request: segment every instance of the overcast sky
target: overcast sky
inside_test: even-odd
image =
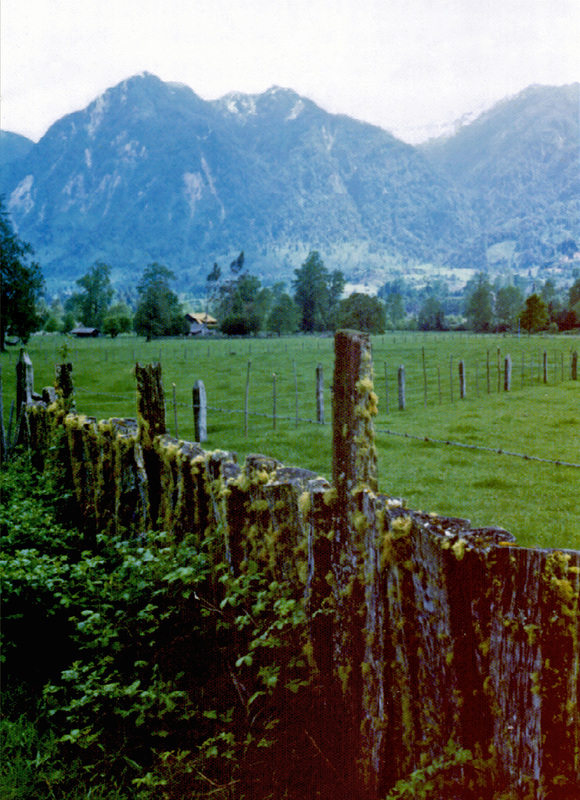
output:
[[[259,93],[274,85],[291,88],[332,112],[343,113],[383,127],[406,141],[417,142],[433,132],[433,126],[450,122],[534,84],[560,85],[580,80],[580,3],[576,0],[1,0],[1,128],[39,139],[60,116],[83,108],[104,90],[137,73],[148,71],[167,81],[183,82],[208,101],[232,91]]]

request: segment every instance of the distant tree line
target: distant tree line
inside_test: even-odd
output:
[[[571,330],[580,327],[580,278],[576,277],[575,282],[566,290],[557,290],[553,280],[547,279],[537,290],[534,284],[531,294],[525,297],[523,285],[526,281],[519,276],[513,276],[513,282],[506,285],[497,279],[492,285],[487,274],[481,272],[474,275],[462,291],[449,292],[446,282],[437,280],[419,289],[400,279],[387,283],[379,290],[378,295],[385,301],[388,328],[415,328],[419,330],[472,330],[478,332],[501,332],[523,330],[533,333],[544,330],[559,331]]]
[[[512,284],[490,283],[487,273],[477,273],[461,291],[450,291],[445,281],[437,279],[420,288],[401,278],[384,284],[376,295],[356,292],[344,298],[345,278],[340,270],[328,271],[318,251],[312,250],[302,265],[295,270],[290,292],[282,281],[267,287],[249,270],[243,249],[224,272],[216,262],[206,278],[205,310],[217,318],[220,331],[226,335],[250,335],[264,331],[280,335],[301,331],[309,333],[348,327],[379,334],[396,329],[441,330],[468,329],[478,332],[570,330],[580,327],[580,276],[568,290],[558,289],[549,279],[525,297],[522,277],[514,276]],[[98,260],[76,281],[77,289],[63,301],[56,299],[48,306],[42,297],[44,284],[40,267],[32,259],[32,248],[18,239],[0,197],[0,283],[2,304],[0,343],[3,350],[9,334],[24,341],[36,330],[67,333],[80,325],[113,337],[133,331],[149,340],[159,336],[188,334],[189,326],[182,304],[170,285],[175,281],[174,272],[155,261],[146,267],[135,289],[115,292],[111,280],[112,267]]]

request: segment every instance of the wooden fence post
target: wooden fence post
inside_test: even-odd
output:
[[[173,408],[174,418],[175,438],[179,439],[178,427],[177,408],[176,389],[176,385],[174,382],[172,385],[172,394]]]
[[[160,363],[145,365],[137,363],[135,369],[135,374],[137,386],[137,449],[141,447],[144,471],[146,478],[146,489],[148,505],[147,511],[149,520],[152,526],[157,525],[161,496],[161,480],[158,460],[154,447],[155,437],[166,434],[165,399],[162,381],[162,372]]]
[[[319,363],[316,368],[316,401],[317,423],[324,424],[324,393],[323,370],[323,366]]]
[[[200,443],[207,440],[207,403],[205,387],[202,380],[197,380],[194,385],[192,391],[193,406],[194,432],[195,442]]]
[[[164,392],[162,382],[161,363],[156,363],[145,365],[137,363],[135,370],[137,386],[137,411],[139,430],[139,438],[144,448],[152,447],[154,438],[158,435],[166,434],[165,405]]]
[[[460,399],[465,399],[466,395],[466,375],[465,364],[463,360],[460,360],[458,365],[459,373],[460,395]]]
[[[427,405],[427,374],[426,369],[425,350],[422,346],[422,364],[423,368],[424,390],[424,407],[428,406]]]
[[[246,386],[245,389],[245,436],[247,437],[248,433],[249,417],[249,386],[250,380],[251,360],[249,360],[247,364]]]
[[[453,374],[453,356],[451,356],[450,359],[450,400],[452,403],[454,398],[453,393],[453,385],[454,381]]]
[[[573,351],[571,359],[571,380],[578,380],[578,351]]]
[[[548,379],[548,354],[546,350],[544,350],[542,359],[543,377],[543,383],[547,385]]]
[[[21,348],[19,358],[16,364],[16,402],[17,414],[20,416],[23,404],[28,404],[32,402],[34,391],[34,379],[32,362],[30,358],[23,348]]]
[[[360,711],[366,716],[368,711],[364,692],[360,666],[366,646],[363,626],[356,620],[360,609],[367,609],[372,600],[367,595],[366,580],[367,532],[376,530],[374,498],[378,483],[373,419],[377,409],[377,399],[373,390],[370,340],[369,335],[352,331],[338,331],[335,337],[335,362],[333,386],[333,477],[336,499],[333,503],[334,535],[330,546],[329,565],[333,578],[333,595],[337,622],[330,631],[332,669],[327,693],[330,700],[330,718],[339,725],[334,736],[339,758],[347,765],[356,765],[363,752],[369,758],[365,740],[361,732]],[[348,766],[345,771],[346,785],[361,768]]]
[[[490,394],[490,356],[489,349],[487,351],[486,364],[486,368],[487,388],[487,394]]]
[[[504,360],[504,391],[508,393],[511,389],[512,366],[511,357],[508,353]]]
[[[376,413],[376,397],[373,391],[370,340],[368,334],[351,331],[338,331],[335,336],[335,363],[333,389],[333,481],[343,505],[347,503],[353,489],[363,484],[373,491],[377,491],[377,461],[372,418]]]
[[[398,400],[399,410],[404,411],[406,404],[406,397],[405,374],[405,369],[404,365],[401,365],[398,370]]]
[[[299,421],[299,400],[298,383],[297,374],[296,361],[294,358],[293,361],[294,385],[295,387],[295,427],[298,427]],[[303,345],[304,348],[304,342]]]

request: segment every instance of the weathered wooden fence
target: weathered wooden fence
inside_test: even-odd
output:
[[[333,391],[333,484],[306,470],[286,467],[265,455],[250,455],[241,467],[231,452],[205,452],[199,444],[179,441],[165,434],[165,413],[160,365],[137,366],[138,419],[98,421],[78,414],[73,409],[69,368],[57,368],[57,398],[36,399],[31,386],[23,391],[24,413],[22,431],[38,467],[56,456],[50,446],[60,432],[59,460],[74,490],[73,518],[89,533],[139,531],[155,526],[172,531],[177,541],[187,533],[202,536],[209,525],[223,530],[223,552],[233,571],[242,571],[250,558],[279,579],[290,581],[304,601],[309,618],[312,650],[326,698],[318,729],[328,732],[323,745],[325,756],[359,797],[377,800],[399,779],[443,756],[448,742],[471,751],[472,759],[450,775],[445,798],[576,798],[580,796],[579,632],[580,552],[518,548],[508,532],[494,528],[471,528],[469,521],[413,512],[392,498],[378,493],[373,421],[376,410],[369,337],[353,332],[339,332],[335,337],[336,363]]]

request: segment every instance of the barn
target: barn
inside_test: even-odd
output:
[[[70,331],[71,335],[73,335],[79,338],[98,337],[100,333],[99,329],[91,327],[87,327],[79,326]]]
[[[186,319],[190,326],[188,333],[192,336],[205,335],[210,331],[217,329],[217,320],[206,312],[202,312],[198,313],[190,313],[186,314]]]

